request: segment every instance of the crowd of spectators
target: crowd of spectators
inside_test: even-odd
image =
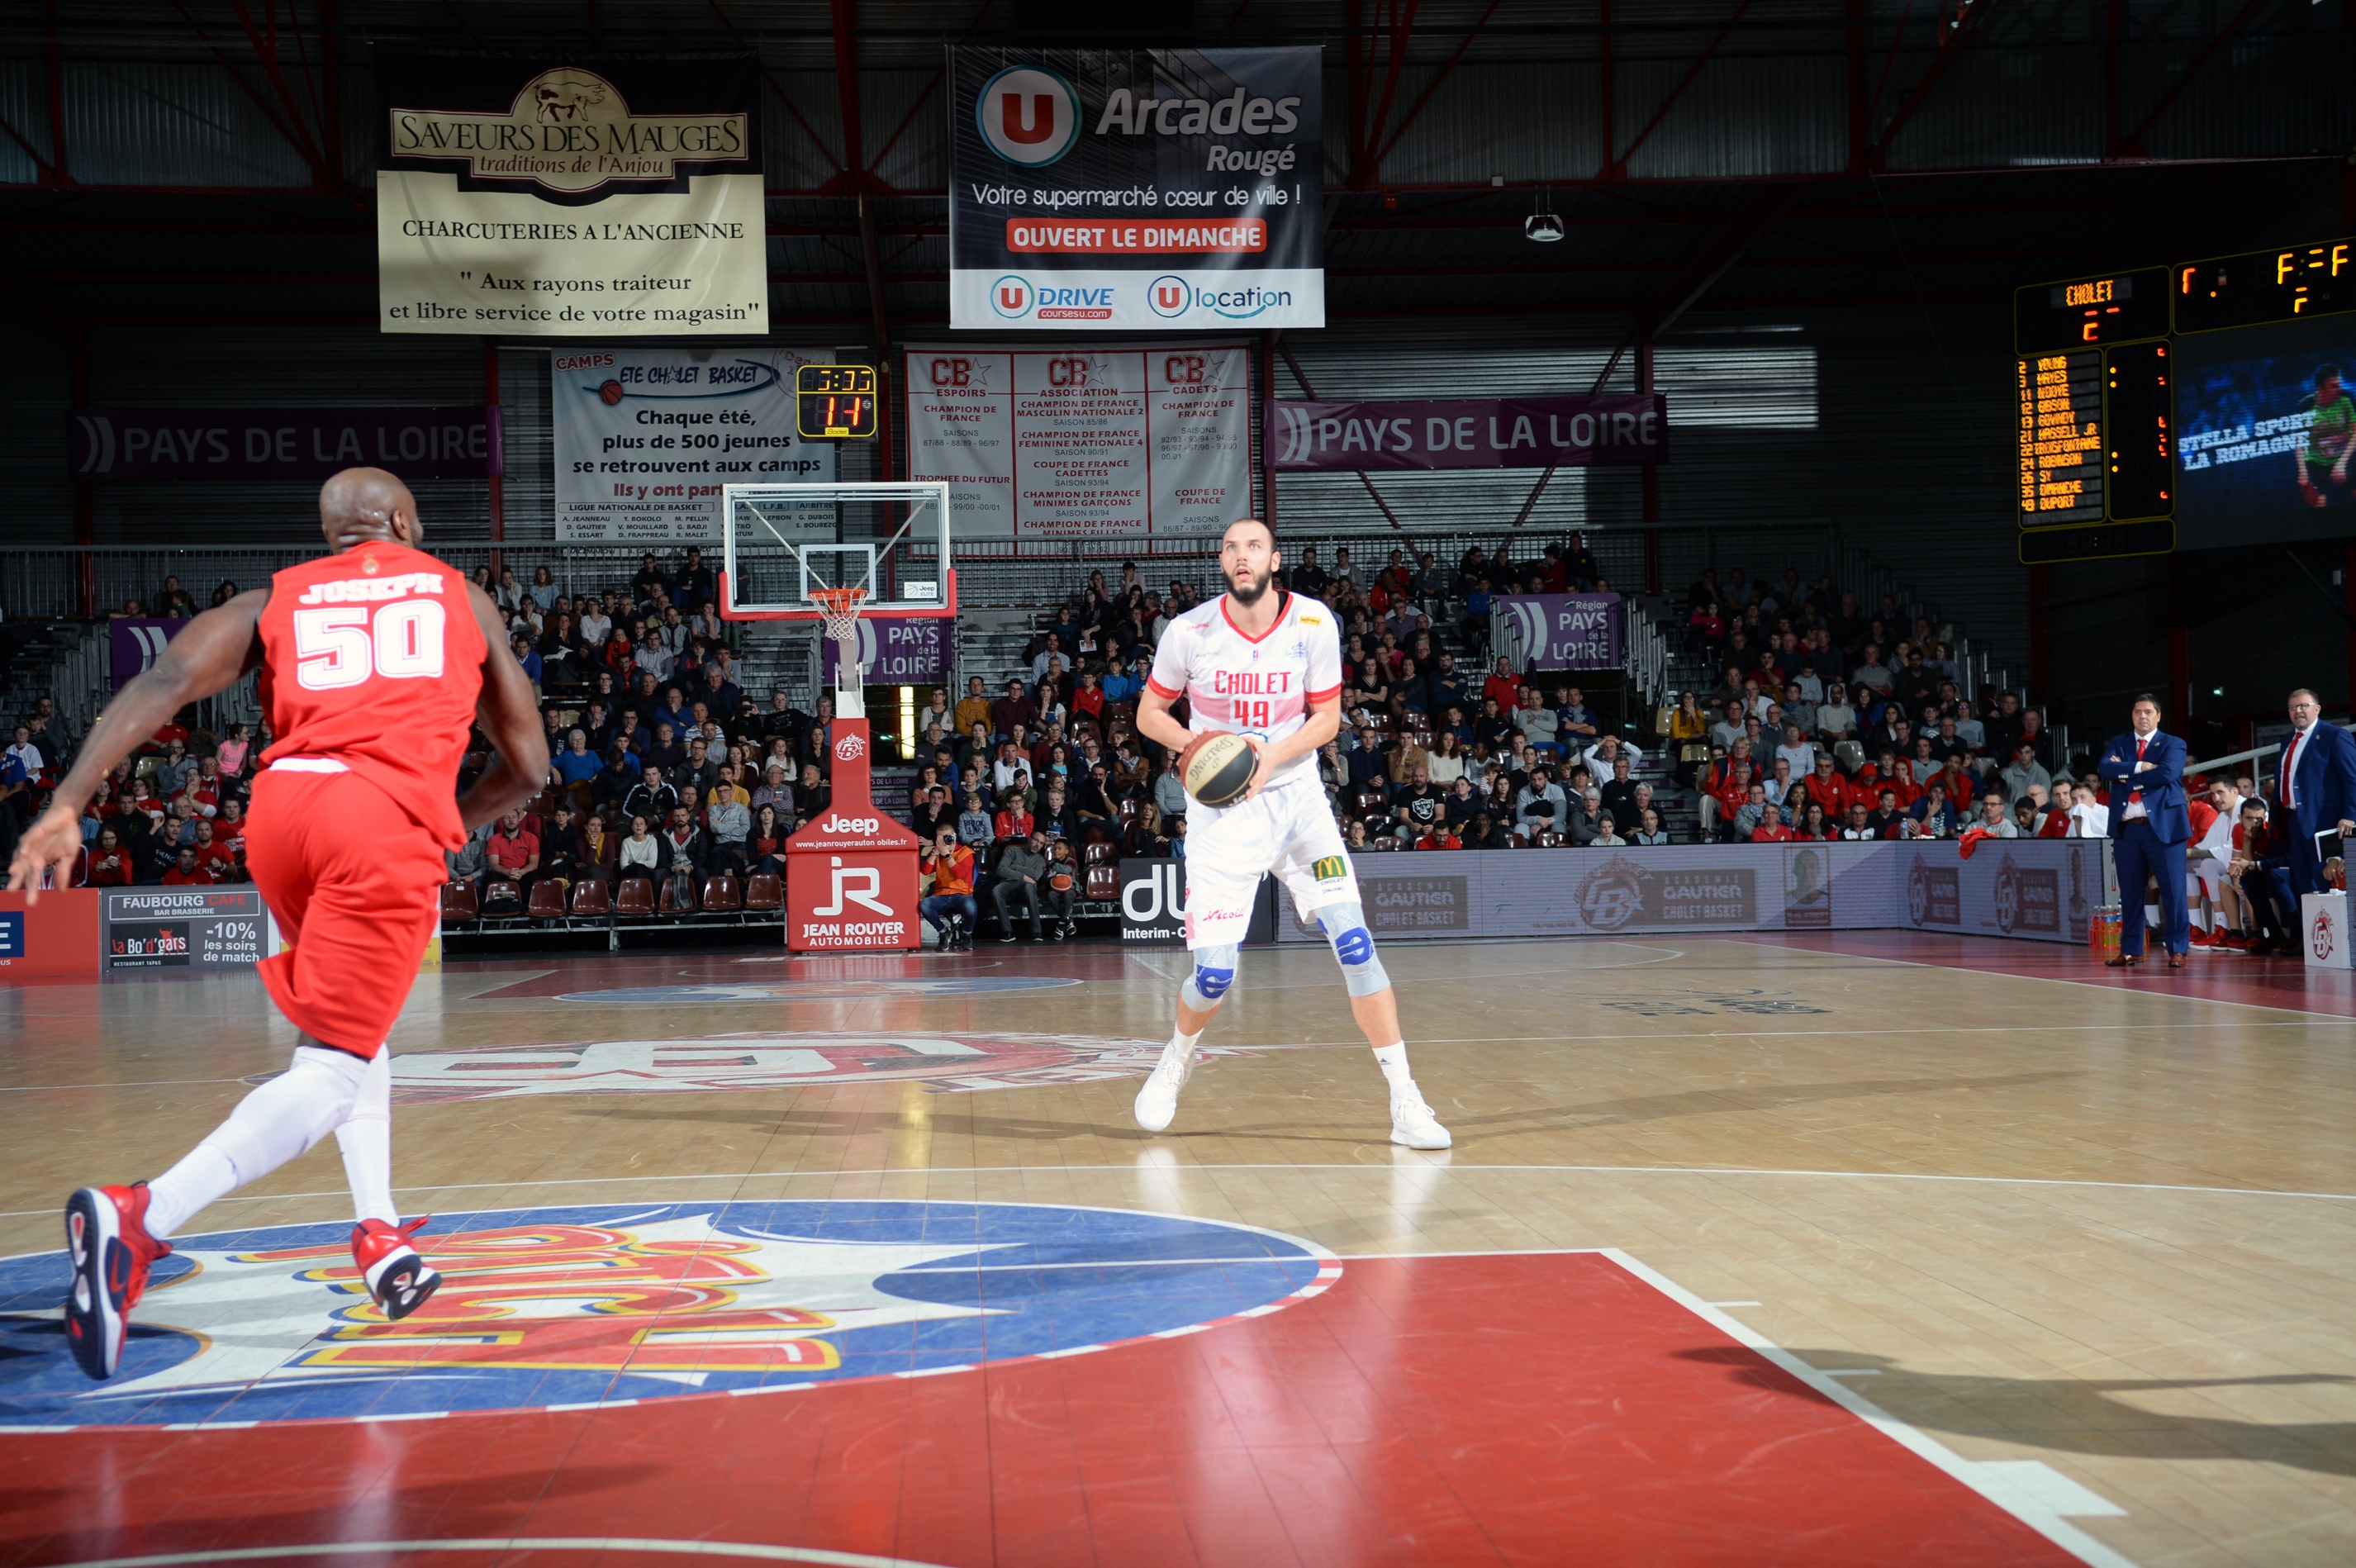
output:
[[[1719,682],[1638,724],[1608,723],[1570,674],[1538,674],[1486,654],[1487,598],[1497,592],[1609,589],[1583,539],[1573,536],[1522,560],[1471,549],[1451,566],[1398,549],[1374,568],[1304,547],[1287,584],[1332,606],[1344,642],[1344,725],[1318,773],[1353,847],[1437,851],[1668,844],[1693,816],[1702,843],[2103,835],[2108,792],[2090,771],[2075,780],[2019,693],[1964,690],[1947,635],[1884,598],[1869,611],[1826,578],[1754,586],[1741,570],[1703,573],[1682,607],[1687,650],[1708,657]],[[713,878],[782,876],[785,839],[829,806],[833,704],[746,693],[700,549],[667,565],[650,553],[627,583],[572,597],[547,571],[474,575],[508,620],[511,651],[540,693],[553,761],[545,793],[529,808],[475,832],[450,863],[487,911],[524,908],[540,884],[648,882],[678,912],[693,911]],[[1068,937],[1080,906],[1108,899],[1120,856],[1185,854],[1187,800],[1169,754],[1134,731],[1135,703],[1162,634],[1213,585],[1179,579],[1155,590],[1127,563],[1113,576],[1099,569],[1039,618],[1018,674],[993,692],[976,675],[959,696],[937,687],[917,717],[908,822],[924,843],[925,914],[950,942],[969,941],[988,914],[1003,940]],[[216,736],[173,725],[105,784],[87,814],[81,881],[96,886],[242,881],[246,789],[270,737],[238,726]],[[70,755],[74,741],[46,698],[25,714],[0,765],[0,832],[12,840]],[[150,600],[155,612],[193,613],[193,597],[172,578]]]

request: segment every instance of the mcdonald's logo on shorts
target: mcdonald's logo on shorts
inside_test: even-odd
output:
[[[1313,862],[1311,869],[1312,876],[1321,883],[1342,881],[1349,875],[1349,866],[1345,857],[1337,855],[1322,857]]]

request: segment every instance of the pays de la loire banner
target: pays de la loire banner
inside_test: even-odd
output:
[[[950,140],[951,325],[958,329],[1009,328],[1203,330],[1237,323],[1271,328],[1323,327],[1321,61],[1320,48],[1102,49],[973,48],[951,48]]]
[[[1032,538],[1216,534],[1252,511],[1249,446],[1250,352],[1242,344],[1212,346],[1019,350],[955,346],[908,349],[905,363],[910,478],[948,481],[953,533],[959,538]]]
[[[1517,667],[1552,671],[1612,670],[1622,667],[1622,603],[1617,593],[1543,595],[1498,595],[1492,599],[1492,620],[1503,640],[1497,651],[1512,655]]]
[[[1646,393],[1428,401],[1350,402],[1269,401],[1266,416],[1271,464],[1279,471],[1360,470],[1432,470],[1656,464],[1667,462],[1667,413],[1663,394]]]
[[[500,409],[495,405],[262,409],[73,409],[69,415],[70,467],[77,478],[139,481],[324,479],[348,467],[379,466],[409,481],[499,476],[504,471]]]
[[[832,349],[728,347],[720,349],[623,348],[561,349],[551,353],[551,380],[556,538],[561,542],[719,544],[722,488],[730,483],[810,483],[833,481],[838,474],[838,447],[830,442],[804,442],[798,433],[794,392],[796,370],[802,364],[833,362]]]
[[[381,330],[393,332],[612,337],[766,334],[769,325],[756,64],[748,57],[646,59],[414,53],[378,48],[378,209]]]

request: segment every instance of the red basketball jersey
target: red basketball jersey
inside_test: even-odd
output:
[[[265,654],[259,678],[262,705],[275,739],[263,762],[299,757],[337,761],[374,784],[448,849],[466,842],[455,798],[456,778],[476,712],[487,648],[461,573],[423,552],[390,542],[372,542],[278,572],[258,626]]]

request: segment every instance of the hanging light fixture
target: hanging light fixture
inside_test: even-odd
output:
[[[1560,218],[1551,212],[1549,194],[1542,190],[1537,209],[1525,223],[1525,236],[1534,242],[1549,243],[1562,240],[1565,235],[1565,227]]]

